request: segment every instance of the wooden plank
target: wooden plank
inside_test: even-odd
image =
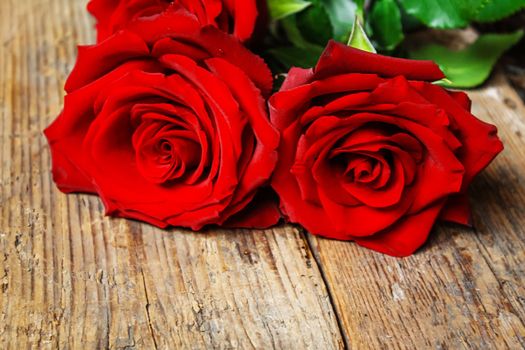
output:
[[[471,192],[476,226],[475,230],[444,224],[439,225],[426,247],[413,257],[399,260],[368,251],[353,244],[308,237],[328,283],[350,348],[427,349],[519,349],[525,347],[525,108],[521,100],[508,84],[502,74],[498,73],[486,87],[472,92],[475,114],[482,119],[496,124],[507,149],[476,182]]]
[[[41,131],[59,113],[62,103],[64,81],[74,62],[77,43],[93,42],[92,23],[84,9],[86,1],[60,0],[1,0],[0,9],[0,209],[0,349],[36,348],[252,348],[342,348],[343,342],[325,285],[302,234],[296,229],[287,227],[264,231],[212,231],[202,234],[179,231],[165,232],[139,223],[103,218],[103,209],[98,199],[87,196],[65,196],[56,190],[50,178],[50,157]]]

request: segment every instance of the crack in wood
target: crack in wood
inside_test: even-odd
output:
[[[150,310],[150,306],[151,306],[148,293],[147,285],[143,269],[141,267],[140,269],[140,273],[142,277],[143,288],[146,301],[145,307],[147,318],[149,330],[151,336],[154,344],[155,349],[158,349],[157,341],[155,335],[151,319]]]

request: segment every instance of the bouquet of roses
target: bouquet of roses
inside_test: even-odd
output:
[[[375,18],[397,1],[377,1],[366,6],[362,1],[241,0],[92,0],[87,8],[97,19],[98,40],[95,45],[80,47],[77,63],[65,85],[66,94],[63,112],[45,132],[51,146],[54,178],[61,191],[91,193],[101,197],[108,215],[139,220],[164,228],[174,226],[199,230],[211,224],[230,228],[268,228],[282,220],[303,225],[310,233],[352,242],[394,256],[409,256],[424,243],[437,219],[471,225],[467,191],[474,177],[488,165],[503,148],[494,126],[484,123],[470,113],[470,101],[465,93],[447,90],[433,82],[449,83],[438,64],[380,55],[372,47],[391,39],[379,35],[369,40],[366,32],[382,33],[382,26],[364,17]]]

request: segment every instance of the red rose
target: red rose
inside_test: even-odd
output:
[[[282,210],[289,221],[301,224],[312,233],[342,240],[353,240],[363,246],[394,256],[409,256],[425,242],[437,218],[468,224],[470,220],[466,191],[472,180],[503,149],[496,128],[477,119],[469,112],[470,102],[465,94],[448,91],[429,82],[442,79],[444,75],[434,63],[399,59],[372,54],[331,42],[314,70],[292,69],[280,92],[271,98],[271,120],[282,133],[278,164],[272,182],[281,199]]]
[[[245,41],[250,38],[254,30],[258,15],[257,0],[92,0],[88,5],[88,9],[98,21],[97,27],[98,31],[98,41],[102,41],[117,31],[126,28],[130,22],[142,17],[147,17],[161,13],[171,6],[182,6],[197,18],[202,26],[213,25],[228,33],[232,34],[240,40]]]
[[[265,107],[265,99],[272,89],[272,76],[264,62],[246,49],[234,38],[212,27],[201,28],[193,16],[184,11],[169,11],[153,18],[135,22],[129,29],[118,33],[99,44],[80,48],[78,61],[66,84],[67,95],[63,112],[45,132],[52,149],[54,179],[63,192],[86,192],[100,194],[110,215],[142,220],[161,227],[168,225],[190,227],[196,230],[208,224],[229,224],[267,227],[277,222],[280,213],[270,203],[260,200],[253,202],[259,188],[267,183],[277,161],[278,133],[271,125]],[[253,216],[245,216],[247,207],[256,211]]]

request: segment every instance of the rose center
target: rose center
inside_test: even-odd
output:
[[[158,155],[157,154],[159,164],[170,164],[176,163],[183,164],[187,170],[194,169],[199,164],[200,156],[200,146],[192,140],[182,139],[161,139],[157,147]]]
[[[159,126],[154,123],[145,123],[135,131],[134,140],[137,167],[142,176],[151,182],[161,184],[186,177],[190,173],[198,167],[201,161],[202,151],[200,144],[194,132],[175,128],[168,124]]]
[[[336,168],[339,168],[345,182],[365,184],[370,184],[377,180],[381,175],[384,170],[384,163],[375,158],[367,155],[348,153],[346,154],[341,154],[333,158],[332,161]]]

